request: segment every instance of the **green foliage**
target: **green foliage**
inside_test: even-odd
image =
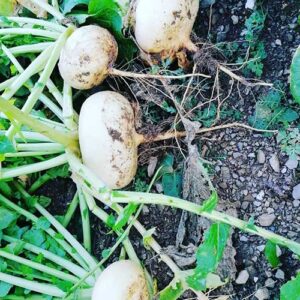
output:
[[[299,272],[295,279],[288,282],[281,287],[280,292],[280,300],[300,300],[300,274]]]
[[[19,216],[18,215],[17,213],[5,208],[6,207],[0,207],[0,230],[2,230],[10,226],[13,222],[17,220]]]
[[[177,300],[183,293],[185,289],[184,289],[182,284],[180,281],[176,281],[176,277],[175,280],[172,281],[170,285],[168,285],[165,289],[160,292],[159,296],[159,300]]]
[[[245,38],[246,42],[244,46],[246,48],[250,47],[248,61],[244,70],[245,75],[248,76],[250,72],[254,74],[258,77],[261,77],[263,70],[264,64],[263,66],[263,61],[267,56],[265,49],[264,42],[259,41],[259,37],[264,27],[265,19],[266,21],[266,16],[262,10],[255,10],[245,22]],[[237,62],[241,63],[244,61],[240,57]]]
[[[282,103],[283,94],[279,91],[271,90],[269,93],[261,97],[256,104],[255,111],[254,115],[249,118],[249,122],[253,127],[261,129],[272,129],[277,128],[281,124],[287,126],[292,122],[299,119],[299,114],[294,110],[290,108],[286,108]]]
[[[138,206],[136,204],[130,203],[124,208],[122,212],[118,217],[115,224],[114,223],[113,229],[116,230],[120,230],[126,225],[129,220],[129,219],[136,211]]]
[[[266,257],[268,261],[274,269],[275,268],[280,264],[280,261],[277,255],[276,246],[277,248],[276,244],[275,244],[270,241],[268,241],[265,247],[265,248],[264,252]]]
[[[293,58],[291,66],[291,72],[290,89],[293,96],[296,102],[300,104],[300,46],[299,46]]]
[[[182,173],[173,169],[174,160],[174,156],[170,154],[167,154],[164,160],[163,160],[161,172],[163,190],[165,195],[176,197],[180,197],[181,192],[182,188]]]
[[[230,227],[229,225],[221,223],[218,223],[211,225],[208,231],[205,232],[204,241],[200,246],[197,251],[196,255],[197,261],[197,265],[193,275],[189,276],[187,280],[188,285],[196,290],[202,290],[202,291],[206,289],[206,279],[209,273],[214,272],[222,258],[224,250],[226,246],[228,237],[229,237]]]
[[[70,13],[76,6],[81,5],[88,5],[90,1],[91,0],[63,0],[61,4],[62,12],[65,14]]]
[[[149,250],[151,249],[149,245],[150,245],[151,241],[153,240],[152,236],[154,235],[156,228],[154,228],[156,227],[152,228],[146,231],[143,235],[143,243],[145,248]]]
[[[206,212],[211,212],[216,208],[218,201],[218,196],[216,192],[214,190],[213,193],[212,193],[210,198],[205,201],[204,202],[202,206],[201,207],[201,211]]]
[[[299,155],[300,155],[300,132],[299,128],[295,128],[285,131],[279,131],[278,135],[277,136],[277,141],[280,145],[282,151],[286,153],[291,159],[296,160],[297,160]]]
[[[14,146],[12,142],[4,135],[1,135],[0,133],[0,154],[13,153],[17,152],[16,151]]]
[[[100,25],[110,30],[114,35],[118,43],[119,48],[121,56],[127,60],[131,59],[137,50],[132,40],[125,38],[122,29],[123,29],[122,12],[118,4],[113,0],[101,0],[103,1],[95,0],[90,0],[88,8],[88,12],[91,16],[93,20],[97,22]]]
[[[0,297],[4,297],[8,295],[10,291],[13,286],[13,285],[10,284],[2,281],[0,283]]]

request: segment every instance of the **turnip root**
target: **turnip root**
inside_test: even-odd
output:
[[[93,300],[149,300],[149,295],[148,293],[146,281],[143,270],[135,263],[129,260],[125,260],[123,261],[119,261],[112,264],[104,270],[97,280],[93,290],[92,299]]]
[[[121,188],[129,184],[135,175],[137,168],[137,157],[138,135],[135,130],[134,123],[134,112],[128,100],[121,95],[115,92],[106,91],[97,93],[88,98],[84,103],[81,110],[79,120],[79,137],[82,156],[84,164],[88,167],[109,187],[113,189]]]
[[[117,57],[118,51],[117,43],[114,38],[109,32],[109,31],[101,27],[93,25],[88,25],[75,30],[75,31],[67,41],[62,51],[59,63],[59,70],[62,77],[71,87],[82,90],[91,88],[100,84],[105,79],[108,74],[108,70],[114,63]]]
[[[135,13],[135,36],[138,44],[146,53],[158,53],[165,52],[167,53],[176,52],[181,49],[186,48],[190,50],[197,50],[196,46],[191,42],[190,37],[192,30],[199,8],[199,0],[138,0]]]

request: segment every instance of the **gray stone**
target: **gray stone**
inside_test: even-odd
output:
[[[275,275],[276,278],[279,279],[284,280],[285,278],[285,273],[280,269],[278,269]]]
[[[264,199],[265,193],[263,190],[261,191],[260,191],[256,197],[257,200],[262,201]]]
[[[250,9],[253,10],[254,9],[256,4],[256,0],[247,0],[245,7],[246,9]]]
[[[264,214],[260,216],[259,215],[258,220],[260,225],[264,227],[266,227],[272,225],[274,221],[276,218],[277,217],[273,214]]]
[[[247,282],[249,278],[249,274],[247,270],[244,270],[240,272],[236,280],[236,284],[237,284],[241,285],[246,283]]]
[[[300,200],[295,200],[293,201],[293,205],[296,209],[297,208],[300,206]]]
[[[272,278],[268,278],[265,282],[265,286],[267,287],[274,288],[275,287],[275,283],[276,283]]]
[[[278,157],[276,154],[273,154],[269,161],[270,164],[273,170],[278,173],[279,171],[280,173],[280,165]]]
[[[285,165],[288,169],[292,170],[297,168],[298,164],[298,160],[293,159],[289,158]]]
[[[295,201],[296,200],[300,200],[300,184],[296,185],[293,189],[292,195]]]
[[[239,20],[238,16],[234,15],[231,17],[231,18],[234,25],[238,24]]]
[[[262,150],[258,150],[257,155],[257,159],[258,163],[263,164],[264,164],[266,159],[265,154]]]
[[[262,289],[258,289],[254,295],[258,300],[264,300],[269,299],[270,295],[268,289],[266,288],[260,288]]]

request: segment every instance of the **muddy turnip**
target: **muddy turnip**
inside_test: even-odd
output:
[[[114,63],[117,57],[118,51],[117,43],[109,31],[101,27],[93,25],[88,25],[75,30],[75,31],[67,41],[62,51],[59,63],[59,70],[62,77],[68,84],[74,88],[83,90],[85,89],[89,89],[100,84],[105,79],[108,74],[108,70]]]
[[[149,53],[176,52],[182,48],[186,48],[192,50],[196,50],[196,46],[191,42],[190,37],[192,30],[199,8],[199,0],[137,0],[135,15],[135,36],[138,44],[144,51]]]

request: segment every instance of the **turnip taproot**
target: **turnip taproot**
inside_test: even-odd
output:
[[[68,39],[62,51],[59,63],[59,71],[64,80],[72,87],[78,89],[89,89],[100,84],[105,79],[108,74],[108,70],[114,63],[117,57],[118,51],[118,46],[113,36],[109,32],[109,31],[99,26],[92,25],[88,25],[75,30],[75,31]]]
[[[149,300],[149,295],[148,293],[146,280],[142,268],[132,261],[128,260],[122,260],[124,261],[119,261],[112,264],[104,270],[97,280],[93,290],[92,300]]]
[[[140,144],[165,140],[173,138],[180,138],[186,136],[186,131],[170,131],[149,136],[142,135],[136,132],[134,113],[129,101],[123,96],[118,93],[109,91],[99,92],[89,97],[84,103],[81,110],[79,118],[79,140],[82,157],[84,164],[91,169],[98,178],[110,189],[119,189],[128,185],[133,179],[136,173],[138,162],[138,147]],[[242,127],[246,129],[259,130],[239,123],[231,123],[210,128],[201,128],[194,133],[198,134],[220,129],[235,127]]]
[[[199,8],[199,0],[137,0],[135,15],[135,35],[138,45],[146,52],[151,53],[172,52],[176,52],[182,48],[186,48],[192,50],[197,50],[196,46],[191,42],[190,37],[192,30]]]

